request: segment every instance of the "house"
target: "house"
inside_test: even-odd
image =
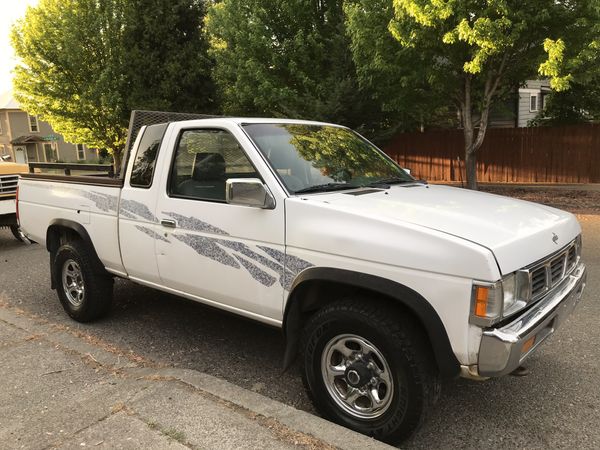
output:
[[[523,87],[519,88],[518,92],[517,109],[517,127],[527,127],[529,122],[535,118],[544,108],[545,102],[545,98],[551,91],[549,80],[528,80]]]
[[[21,109],[10,91],[0,95],[0,156],[10,155],[12,161],[18,163],[41,162],[59,162],[98,161],[98,151],[83,144],[74,144],[66,142],[61,135],[55,132],[49,123],[40,120],[35,116],[29,114]]]
[[[532,120],[543,110],[545,103],[545,98],[551,91],[549,80],[527,80],[523,86],[518,88],[505,102],[495,105],[493,109],[490,113],[490,121],[489,126],[493,128],[527,127]]]

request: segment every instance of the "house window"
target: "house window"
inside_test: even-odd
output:
[[[43,146],[46,162],[57,162],[58,158],[57,151],[55,147],[52,143],[44,143]]]
[[[538,111],[538,106],[539,108],[538,102],[538,98],[539,98],[537,94],[531,94],[530,97],[530,112],[534,112]]]
[[[77,155],[77,159],[80,160],[85,160],[86,158],[85,149],[83,144],[76,144]]]
[[[37,117],[32,115],[29,115],[29,123],[30,131],[33,132],[39,132],[39,126]]]

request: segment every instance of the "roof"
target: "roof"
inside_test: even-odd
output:
[[[0,95],[0,110],[5,109],[21,109],[20,105],[19,104],[15,99],[13,96],[12,91],[6,91]]]
[[[186,120],[186,122],[191,122],[200,121],[204,124],[214,122],[221,122],[225,121],[232,122],[238,125],[255,124],[287,124],[310,125],[325,125],[341,127],[341,125],[330,123],[315,121],[295,119],[273,118],[260,118],[238,117],[219,117],[217,118],[196,119]]]
[[[24,135],[14,138],[10,143],[14,145],[22,145],[30,143],[34,143],[46,141],[43,136],[35,135]]]

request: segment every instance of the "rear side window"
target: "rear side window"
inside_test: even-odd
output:
[[[131,187],[149,188],[152,184],[154,170],[159,148],[162,141],[163,136],[168,124],[159,124],[146,127],[138,148],[133,165],[130,183]]]

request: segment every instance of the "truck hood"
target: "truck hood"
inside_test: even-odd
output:
[[[303,200],[320,203],[325,207],[339,209],[348,213],[364,215],[374,220],[408,223],[452,235],[488,248],[494,254],[502,275],[507,274],[537,261],[560,249],[574,239],[581,231],[578,221],[572,214],[547,206],[496,195],[445,186],[415,184],[411,185],[393,185],[388,189],[345,191],[307,196]]]

